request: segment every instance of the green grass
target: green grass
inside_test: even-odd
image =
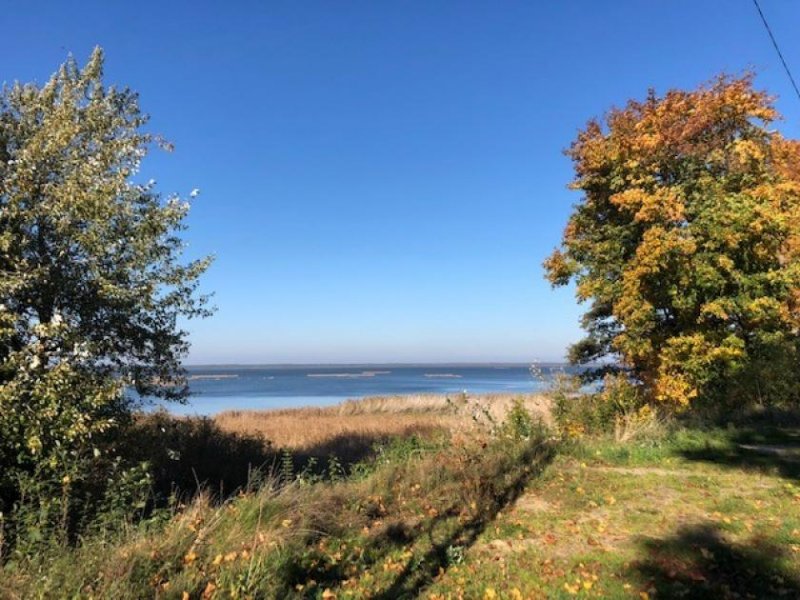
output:
[[[514,507],[500,515],[473,546],[458,570],[447,572],[427,591],[436,598],[570,598],[574,597],[637,598],[775,598],[800,596],[800,496],[795,463],[742,450],[739,446],[744,440],[769,444],[798,443],[793,431],[783,430],[723,430],[681,431],[657,442],[620,444],[600,439],[571,442],[565,446],[541,479],[533,482]]]
[[[794,456],[760,452],[760,446],[791,448],[800,446],[796,431],[781,429],[682,430],[652,441],[619,444],[607,439],[580,439],[555,445],[540,431],[505,428],[494,434],[397,440],[341,481],[303,481],[278,489],[267,485],[217,506],[202,498],[180,510],[130,528],[113,537],[86,539],[79,548],[58,548],[38,559],[6,564],[0,597],[191,598],[600,598],[800,598],[800,481]]]

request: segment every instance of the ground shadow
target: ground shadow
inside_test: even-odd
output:
[[[462,559],[464,554],[495,519],[499,513],[517,500],[531,479],[539,475],[552,460],[554,452],[549,444],[533,440],[522,452],[499,464],[499,468],[481,472],[479,487],[475,492],[475,503],[468,511],[462,499],[454,498],[445,501],[434,516],[428,516],[414,520],[392,520],[387,514],[385,524],[381,530],[363,542],[358,561],[362,570],[385,567],[387,559],[418,544],[426,550],[416,555],[382,588],[369,597],[378,600],[391,600],[417,597],[445,570]],[[306,588],[310,597],[315,597],[315,590],[329,588],[335,590],[354,574],[348,571],[348,560],[332,564],[322,556],[314,556],[312,543],[309,556],[289,560],[280,576],[287,590]],[[309,589],[306,584],[313,579],[315,586]],[[377,510],[373,517],[382,518]],[[482,468],[476,461],[475,468]]]
[[[429,426],[410,426],[398,435],[351,433],[337,435],[303,449],[289,450],[278,448],[260,434],[233,432],[222,429],[213,419],[205,417],[178,418],[162,411],[135,419],[121,431],[115,443],[117,453],[131,463],[147,462],[152,476],[156,505],[163,505],[171,495],[187,501],[200,490],[209,493],[213,499],[223,500],[243,489],[251,488],[268,479],[293,481],[300,474],[321,478],[346,475],[354,464],[373,458],[381,447],[396,437],[435,436],[441,429]]]
[[[519,464],[507,464],[504,471],[487,474],[483,481],[486,487],[480,495],[481,500],[473,516],[462,523],[448,535],[439,539],[434,539],[433,533],[435,522],[430,524],[425,532],[430,538],[431,548],[412,568],[405,568],[394,580],[391,584],[380,593],[374,596],[375,600],[392,600],[402,598],[415,598],[427,587],[442,570],[446,570],[453,562],[452,548],[460,548],[463,552],[474,544],[478,538],[501,511],[515,502],[524,491],[529,481],[540,474],[553,457],[553,450],[548,444],[536,444],[528,447],[520,458]],[[458,514],[463,507],[454,503],[439,519]]]
[[[223,431],[212,419],[203,417],[179,418],[160,412],[136,419],[120,433],[117,452],[131,462],[147,462],[153,479],[153,488],[159,503],[174,494],[186,500],[201,490],[209,492],[215,497],[222,499],[247,486],[255,473],[269,467],[276,462],[277,451],[269,442],[260,436]]]
[[[724,442],[720,443],[707,442],[704,447],[681,450],[680,454],[688,460],[709,462],[719,465],[748,470],[756,470],[776,474],[789,479],[800,479],[800,429],[764,425],[733,429],[726,433]]]
[[[725,540],[716,528],[710,525],[699,525],[682,529],[667,539],[650,539],[641,543],[646,557],[633,563],[631,568],[636,576],[642,579],[645,587],[654,591],[657,598],[716,599],[771,598],[800,598],[800,580],[788,571],[783,564],[787,549],[759,540],[746,545],[734,544]]]
[[[379,453],[381,447],[398,438],[409,438],[413,436],[421,438],[431,438],[442,433],[443,429],[437,426],[420,424],[409,426],[398,432],[391,434],[366,434],[362,432],[351,432],[339,434],[305,448],[293,451],[292,456],[300,466],[307,465],[310,459],[323,463],[333,457],[347,469],[354,464],[373,458]]]

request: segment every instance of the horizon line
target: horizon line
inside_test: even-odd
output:
[[[297,363],[284,362],[276,363],[256,363],[242,362],[220,363],[183,363],[183,367],[243,367],[247,368],[270,367],[352,367],[375,366],[410,367],[421,366],[447,366],[451,367],[496,366],[512,367],[517,366],[533,366],[568,365],[569,361],[561,361],[550,360],[546,361],[465,361],[449,362],[433,361],[427,362],[423,361],[411,362],[319,362]]]

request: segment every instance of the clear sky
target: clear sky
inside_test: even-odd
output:
[[[779,126],[787,135],[800,136],[800,109],[751,0],[569,0],[544,2],[344,1],[85,1],[9,2],[3,9],[0,60],[2,81],[44,81],[71,51],[82,64],[97,43],[107,51],[107,81],[136,88],[153,127],[177,145],[174,154],[153,153],[143,165],[143,178],[155,178],[164,192],[202,191],[193,208],[186,235],[192,255],[215,253],[217,260],[204,279],[203,289],[215,292],[216,316],[190,325],[193,363],[504,361],[557,360],[579,336],[579,307],[569,289],[552,290],[542,277],[541,262],[558,242],[575,194],[566,190],[572,167],[562,152],[588,118],[653,88],[693,87],[722,71],[757,70],[757,84],[779,96],[777,104],[787,119]],[[760,0],[788,62],[800,77],[800,1]]]

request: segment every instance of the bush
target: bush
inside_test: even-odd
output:
[[[593,393],[581,393],[578,380],[563,380],[555,390],[553,409],[554,417],[562,435],[569,438],[574,438],[589,434],[602,435],[613,435],[616,440],[621,442],[637,439],[661,436],[665,425],[665,419],[660,410],[648,402],[640,386],[621,374],[606,375],[601,391]]]

